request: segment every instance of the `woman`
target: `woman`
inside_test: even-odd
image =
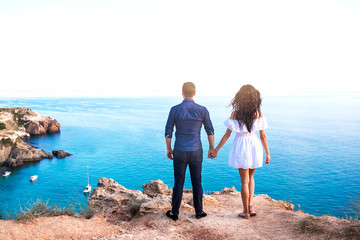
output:
[[[266,154],[266,164],[268,164],[271,159],[264,130],[268,127],[266,119],[262,114],[260,109],[261,103],[260,92],[250,85],[243,85],[236,94],[231,103],[233,111],[229,119],[224,122],[227,128],[226,132],[212,154],[211,155],[212,159],[216,157],[218,152],[226,142],[230,136],[233,130],[236,134],[236,135],[232,144],[229,156],[229,165],[238,169],[241,179],[241,194],[244,210],[238,216],[247,219],[256,215],[252,205],[252,201],[254,193],[254,189],[255,185],[253,176],[256,168],[262,167],[263,155],[262,145],[264,147]],[[261,143],[255,132],[259,130]]]

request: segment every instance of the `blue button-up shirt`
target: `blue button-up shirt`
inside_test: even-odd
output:
[[[208,110],[204,107],[195,103],[193,99],[189,98],[185,98],[182,103],[171,108],[165,129],[165,138],[172,138],[173,128],[175,124],[176,130],[175,134],[176,138],[175,143],[175,149],[181,151],[196,151],[202,148],[200,137],[200,131],[203,123],[206,131],[208,135],[214,135],[214,130],[210,118]]]

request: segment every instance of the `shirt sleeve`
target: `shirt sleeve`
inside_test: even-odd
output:
[[[234,120],[229,118],[225,120],[224,125],[229,129],[232,131],[240,133],[241,131],[241,129],[237,120]]]
[[[205,113],[203,121],[204,127],[207,134],[208,135],[214,135],[214,129],[212,125],[212,122],[211,122],[209,113],[207,109],[205,107]]]
[[[175,121],[174,117],[173,108],[170,109],[172,110],[170,110],[168,118],[165,129],[165,137],[168,138],[172,138],[172,135]]]
[[[255,125],[255,130],[257,131],[267,129],[268,127],[267,119],[264,117],[263,117],[259,119],[259,122],[258,120],[256,127]]]

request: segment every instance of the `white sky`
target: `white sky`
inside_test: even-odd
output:
[[[360,91],[360,0],[354,0],[284,0],[258,1],[254,0],[184,1],[119,0],[115,1],[75,0],[31,0],[0,0],[0,96],[163,96],[180,94],[182,82],[193,81],[197,86],[197,95],[232,95],[244,84],[251,83],[263,93],[293,93],[307,91]]]

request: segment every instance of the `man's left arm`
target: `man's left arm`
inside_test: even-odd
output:
[[[207,131],[209,145],[208,158],[210,158],[212,153],[214,150],[214,129],[212,125],[212,123],[210,119],[210,115],[207,109],[205,107],[205,114],[203,122],[206,133]]]

